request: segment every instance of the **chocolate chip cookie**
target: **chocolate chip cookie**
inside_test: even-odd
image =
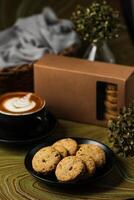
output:
[[[117,105],[117,97],[112,97],[114,96],[107,95],[106,97],[106,101],[107,101],[114,104],[116,103]]]
[[[110,90],[117,91],[117,85],[116,84],[108,83],[106,87],[107,90]]]
[[[53,147],[60,153],[62,158],[66,157],[68,155],[67,150],[65,147],[60,145],[54,144]]]
[[[85,166],[81,159],[77,158],[79,157],[73,156],[69,156],[61,160],[58,164],[56,168],[55,174],[57,178],[60,182],[73,182],[79,180],[83,175],[85,171]]]
[[[61,159],[61,156],[59,152],[54,148],[50,146],[42,148],[38,151],[37,152],[34,156],[32,160],[32,165],[33,169],[37,172],[43,173],[45,175],[49,174],[50,172],[54,171],[57,165]]]
[[[59,140],[52,145],[61,145],[62,146],[66,149],[67,149],[69,155],[75,155],[76,151],[77,151],[78,145],[76,141],[74,139],[70,138],[67,138]]]
[[[105,113],[104,116],[106,120],[115,119],[117,117],[118,113],[113,111],[109,111]]]
[[[117,111],[117,103],[112,103],[108,101],[105,101],[104,104],[106,108],[106,109],[114,111]]]
[[[89,156],[94,160],[96,167],[100,167],[104,165],[106,161],[106,158],[104,150],[98,146],[94,144],[81,144],[79,149],[76,153],[76,156],[81,156],[85,155]]]
[[[87,178],[94,175],[96,168],[95,161],[89,156],[85,154],[77,154],[77,155],[83,162],[85,164],[86,170],[84,178]]]
[[[109,95],[113,97],[117,97],[117,91],[111,90],[106,89],[106,95]]]

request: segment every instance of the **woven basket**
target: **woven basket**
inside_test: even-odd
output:
[[[10,67],[7,67],[0,71],[0,95],[7,92],[20,91],[24,91],[33,92],[34,90],[33,70],[33,64],[29,64],[31,65],[26,65]],[[76,56],[76,51],[77,53],[78,47],[75,45],[74,45],[69,48],[66,49],[60,53],[59,53],[60,55],[69,56]]]
[[[20,91],[33,91],[33,64],[29,64],[31,65],[26,65],[10,67],[4,68],[4,69],[0,71],[0,95],[7,92]]]

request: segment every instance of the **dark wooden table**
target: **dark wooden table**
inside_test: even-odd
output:
[[[57,188],[46,185],[41,183],[35,179],[29,174],[25,168],[24,163],[24,159],[27,152],[30,147],[28,144],[23,147],[9,146],[10,145],[0,144],[0,200],[63,200],[75,200],[94,199],[98,200],[105,199],[109,199],[114,200],[119,199],[124,200],[128,198],[134,198],[134,158],[125,159],[118,157],[116,164],[111,172],[107,175],[93,184],[88,184],[86,187],[73,189],[74,188],[67,189]],[[107,138],[107,130],[104,128],[91,125],[87,125],[65,121],[60,121],[60,124],[53,135],[53,137],[62,136],[71,136],[89,138],[95,139],[109,145]]]

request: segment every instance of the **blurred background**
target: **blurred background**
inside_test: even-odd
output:
[[[87,5],[93,1],[91,0],[57,0],[59,1],[53,0],[0,0],[0,30],[3,30],[13,25],[17,18],[23,17],[30,16],[36,13],[40,13],[45,6],[50,6],[56,13],[60,18],[70,18],[73,11],[77,4],[83,5]],[[120,38],[112,40],[110,43],[110,45],[115,56],[118,64],[130,65],[134,66],[134,46],[128,31],[125,21],[122,6],[123,8],[123,0],[112,0],[107,0],[114,8],[120,11],[120,13],[121,21],[123,25],[123,29],[120,34]],[[131,1],[129,0],[124,0],[125,1]]]

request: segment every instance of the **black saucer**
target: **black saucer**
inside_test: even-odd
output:
[[[35,127],[32,129],[27,129],[24,133],[25,136],[18,138],[20,137],[10,137],[11,130],[8,130],[0,128],[0,142],[4,143],[13,144],[22,144],[38,142],[43,140],[47,137],[53,132],[56,127],[57,123],[57,121],[53,114],[51,112],[47,111],[46,113],[47,125],[42,123],[40,123]],[[14,135],[21,133],[21,130],[15,130],[14,133]],[[5,135],[8,135],[8,137],[5,137]],[[26,132],[27,130],[28,134]],[[12,133],[11,135],[13,135]]]

